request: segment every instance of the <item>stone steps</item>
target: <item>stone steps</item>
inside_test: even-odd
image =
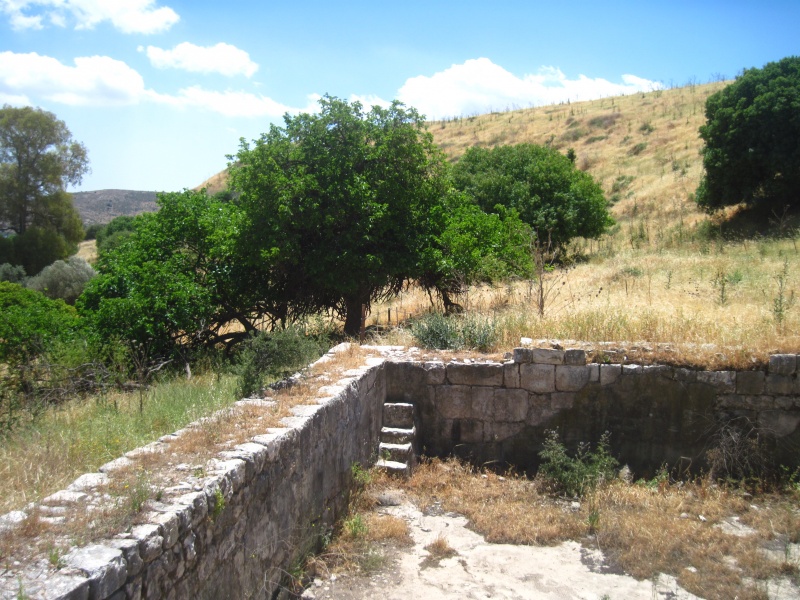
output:
[[[395,403],[385,402],[383,409],[383,426],[381,430],[377,466],[393,474],[409,476],[416,459],[414,449],[416,430],[414,422],[414,406],[410,403]]]

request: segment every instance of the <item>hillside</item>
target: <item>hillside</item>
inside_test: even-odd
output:
[[[84,192],[77,192],[72,194],[74,206],[78,211],[85,226],[93,223],[106,224],[116,217],[123,215],[135,215],[146,212],[152,212],[157,210],[156,199],[156,192],[112,189]]]
[[[435,141],[453,162],[472,146],[492,147],[505,144],[532,143],[551,146],[565,152],[571,147],[576,151],[578,167],[592,174],[606,192],[619,227],[606,241],[624,236],[641,240],[647,237],[673,235],[682,236],[683,228],[703,218],[691,198],[702,174],[698,129],[704,122],[704,108],[707,97],[725,86],[727,81],[589,101],[563,104],[435,121],[428,124]],[[226,171],[221,171],[194,189],[207,188],[210,194],[222,191],[226,183]]]

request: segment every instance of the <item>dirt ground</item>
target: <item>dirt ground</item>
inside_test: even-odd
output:
[[[320,600],[337,599],[349,600],[470,599],[600,600],[635,599],[693,599],[697,597],[680,588],[673,577],[662,575],[656,580],[639,581],[623,574],[612,572],[604,563],[602,552],[585,548],[577,542],[567,542],[555,547],[537,547],[487,543],[482,536],[468,529],[466,517],[433,509],[422,513],[400,490],[383,494],[382,504],[377,511],[403,518],[409,525],[414,545],[392,549],[393,558],[382,568],[366,576],[339,574],[316,578],[304,593],[303,598]],[[450,558],[435,559],[425,547],[438,538],[444,538],[455,553]]]

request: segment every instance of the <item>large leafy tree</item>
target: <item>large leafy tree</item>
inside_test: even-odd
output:
[[[365,112],[362,105],[327,96],[321,99],[318,114],[285,115],[283,127],[274,126],[251,144],[243,140],[230,170],[235,202],[247,214],[239,240],[249,269],[263,278],[275,300],[301,313],[330,308],[345,318],[345,333],[355,335],[359,329],[362,307],[399,290],[406,280],[417,277],[426,262],[423,255],[431,248],[446,222],[449,187],[445,163],[417,111],[396,102],[387,108],[375,107]]]
[[[238,318],[246,330],[253,330],[251,311],[238,309],[250,299],[239,294],[230,277],[235,268],[236,259],[230,255],[230,235],[235,229],[235,207],[214,200],[202,192],[185,192],[159,195],[160,211],[138,216],[133,221],[127,238],[117,245],[101,251],[98,266],[99,274],[89,282],[76,305],[100,336],[134,343],[145,348],[149,356],[166,356],[181,348],[187,349],[193,345],[230,341],[220,330],[225,324]]]
[[[3,244],[4,259],[22,264],[31,275],[54,260],[66,257],[83,237],[81,221],[66,190],[67,185],[79,183],[89,167],[85,146],[73,140],[68,127],[52,113],[32,107],[15,108],[7,105],[0,109],[0,227],[16,236],[11,244]]]
[[[453,169],[455,186],[469,195],[486,212],[495,212],[497,206],[517,212],[522,221],[531,228],[537,241],[558,248],[562,247],[575,237],[595,238],[604,233],[613,222],[607,208],[607,202],[600,187],[590,175],[577,169],[569,158],[550,148],[529,144],[521,144],[510,146],[500,146],[490,149],[475,147],[468,149]]]
[[[800,200],[800,57],[789,57],[762,67],[745,70],[731,85],[710,96],[706,102],[706,124],[700,128],[700,135],[705,143],[702,153],[705,176],[698,189],[696,197],[698,204],[707,211],[713,211],[725,206],[743,203],[780,207],[799,204]]]

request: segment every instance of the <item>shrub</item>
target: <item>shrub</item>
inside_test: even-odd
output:
[[[497,325],[493,320],[476,315],[470,315],[463,317],[453,315],[448,316],[437,313],[429,313],[417,319],[411,325],[411,332],[419,345],[427,348],[445,350],[475,349],[481,351],[488,351],[493,347],[498,338]]]
[[[40,274],[27,280],[26,287],[44,294],[52,299],[61,299],[70,304],[74,304],[83,291],[88,281],[97,274],[88,262],[81,258],[74,256],[65,261],[59,260],[44,268]]]
[[[583,442],[579,445],[574,457],[569,456],[565,447],[560,440],[557,430],[547,431],[547,437],[539,455],[542,461],[538,472],[556,488],[569,496],[580,497],[593,490],[601,483],[615,478],[618,461],[612,457],[609,451],[610,433],[606,432],[602,435],[595,450],[591,451],[589,445]]]
[[[26,278],[26,272],[23,266],[19,265],[13,265],[9,263],[0,264],[0,281],[5,281],[22,285]]]
[[[243,343],[236,369],[238,377],[237,394],[241,397],[249,396],[260,391],[269,379],[278,379],[289,375],[306,365],[322,353],[322,345],[318,339],[307,335],[300,329],[294,326],[269,332],[258,332]]]

